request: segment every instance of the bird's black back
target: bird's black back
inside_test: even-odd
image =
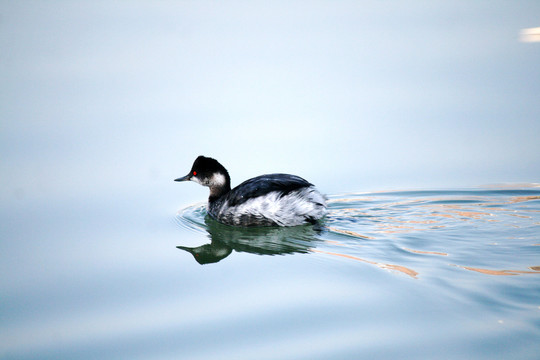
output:
[[[229,206],[234,206],[239,205],[253,198],[265,195],[271,192],[279,192],[281,197],[295,190],[306,187],[312,186],[312,184],[298,176],[287,174],[269,174],[267,175],[263,175],[247,180],[230,191],[227,195]]]

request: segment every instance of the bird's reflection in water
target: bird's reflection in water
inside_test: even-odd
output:
[[[177,246],[178,249],[184,250],[192,254],[197,262],[201,264],[216,263],[228,256],[234,251],[251,253],[261,255],[280,255],[298,253],[308,253],[318,240],[316,236],[324,230],[320,224],[289,227],[259,227],[249,228],[235,227],[221,224],[210,217],[206,215],[205,219],[206,229],[212,242],[196,247]]]

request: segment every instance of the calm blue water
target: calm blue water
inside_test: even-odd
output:
[[[540,327],[540,189],[529,187],[358,193],[329,196],[330,213],[321,225],[283,228],[240,229],[221,225],[208,217],[202,203],[141,222],[133,212],[133,222],[101,227],[70,215],[82,210],[72,208],[55,214],[71,224],[57,229],[48,214],[27,208],[28,216],[9,222],[5,233],[17,234],[16,245],[4,246],[2,260],[6,276],[2,279],[0,356],[4,359],[110,358],[115,359],[210,359],[302,359],[353,358],[538,359]],[[103,219],[114,217],[113,211],[99,215]]]

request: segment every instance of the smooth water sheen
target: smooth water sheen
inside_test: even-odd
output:
[[[38,261],[31,279],[25,276],[30,265],[8,260],[20,280],[3,287],[1,359],[311,359],[405,358],[424,359],[538,359],[540,345],[540,188],[532,186],[518,188],[360,193],[329,196],[329,214],[321,224],[284,228],[239,228],[222,225],[208,216],[203,203],[179,210],[167,230],[161,225],[129,225],[143,234],[93,228],[88,239],[76,228],[69,242],[55,242],[51,235],[46,246],[49,254],[60,254],[47,265]],[[71,249],[75,239],[85,247],[84,258]],[[54,233],[43,225],[41,236]]]

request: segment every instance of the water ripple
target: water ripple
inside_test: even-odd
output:
[[[201,233],[206,233],[206,226],[204,220],[206,213],[205,205],[201,203],[190,206],[178,211],[175,217],[176,223],[186,229]]]
[[[329,259],[354,260],[417,278],[424,273],[436,272],[443,267],[464,270],[486,275],[517,275],[540,274],[539,258],[540,252],[540,188],[509,188],[493,189],[404,191],[346,194],[329,196],[329,213],[320,226],[304,226],[289,228],[236,228],[217,223],[207,215],[204,205],[198,204],[179,211],[176,217],[178,224],[191,231],[209,235],[211,243],[194,248],[178,247],[192,253],[198,262],[216,262],[229,255],[233,250],[263,255],[310,253]]]

